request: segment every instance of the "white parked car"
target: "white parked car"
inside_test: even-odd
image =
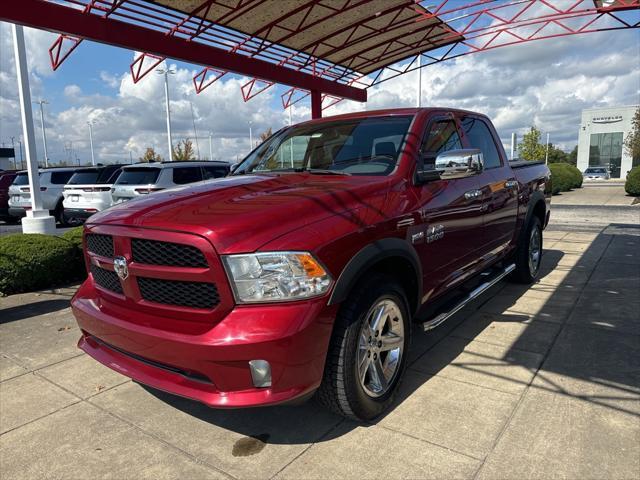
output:
[[[57,222],[65,224],[63,212],[63,192],[64,186],[69,180],[73,174],[83,169],[78,167],[61,167],[57,168],[49,168],[39,170],[40,189],[42,198],[43,208],[49,210],[51,215],[55,217]],[[31,209],[31,194],[28,179],[27,170],[18,172],[12,184],[9,188],[9,209],[8,213],[13,217],[20,218],[25,216],[27,211]]]
[[[161,162],[126,166],[122,168],[122,172],[111,189],[112,197],[112,204],[120,203],[157,191],[177,186],[225,176],[229,173],[230,166],[227,162],[211,161],[181,161],[177,162]]]
[[[75,224],[84,222],[90,216],[109,207],[111,203],[111,191],[112,185],[121,173],[122,165],[108,165],[89,168],[75,172],[64,188],[63,195],[64,218],[67,223]]]

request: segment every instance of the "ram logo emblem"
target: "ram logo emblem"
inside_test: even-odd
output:
[[[126,258],[122,256],[118,256],[114,258],[114,270],[118,276],[121,280],[125,280],[128,276],[128,267]]]

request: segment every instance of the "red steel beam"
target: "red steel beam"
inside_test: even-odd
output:
[[[0,20],[11,22],[31,27],[80,37],[97,42],[150,53],[205,66],[209,66],[278,83],[316,91],[365,103],[367,99],[366,90],[318,77],[258,59],[253,59],[196,42],[189,42],[158,31],[95,15],[86,15],[81,11],[42,0],[22,0],[18,2],[0,2]]]

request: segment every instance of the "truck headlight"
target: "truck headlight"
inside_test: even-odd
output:
[[[228,255],[222,257],[237,303],[250,303],[283,301],[301,299],[317,296],[327,292],[331,284],[331,277],[314,257],[308,252],[265,252],[264,253]]]

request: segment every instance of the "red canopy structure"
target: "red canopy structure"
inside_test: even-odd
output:
[[[277,83],[292,87],[281,97],[285,108],[311,94],[312,118],[320,117],[323,109],[344,99],[366,102],[368,88],[410,71],[452,58],[515,44],[576,34],[639,27],[638,17],[630,19],[628,11],[640,9],[640,0],[477,0],[469,3],[456,0],[436,0],[432,3],[409,0],[23,0],[19,2],[0,2],[0,20],[61,33],[49,50],[53,69],[58,68],[84,38],[142,52],[130,66],[133,78],[136,83],[167,57],[200,65],[204,68],[194,77],[195,92],[200,92],[230,71],[252,77],[241,89],[245,102]]]

